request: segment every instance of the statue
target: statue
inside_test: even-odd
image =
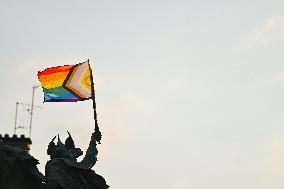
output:
[[[76,148],[73,139],[68,131],[69,136],[66,140],[64,145],[61,141],[58,134],[58,141],[56,146],[54,142],[56,137],[54,137],[48,146],[47,154],[50,155],[50,159],[46,165],[46,184],[48,189],[98,189],[106,189],[109,187],[106,183],[105,179],[101,176],[97,174],[91,169],[95,164],[97,160],[97,156],[98,152],[96,146],[97,145],[96,141],[100,139],[102,134],[97,130],[92,134],[90,143],[85,155],[85,156],[81,162],[77,162],[77,158],[83,154],[80,148]]]
[[[58,139],[56,146],[54,142],[56,137],[54,137],[48,146],[47,153],[50,157],[50,158],[45,167],[45,176],[40,173],[37,168],[38,161],[25,151],[20,149],[9,146],[0,146],[0,188],[3,189],[105,189],[109,188],[104,178],[96,173],[91,169],[97,161],[97,155],[98,153],[96,145],[101,140],[101,132],[97,129],[92,135],[90,142],[84,158],[81,162],[77,162],[77,158],[83,154],[80,148],[76,148],[73,140],[69,132],[68,133],[69,137],[66,139],[65,144],[62,143],[58,134],[57,141]]]

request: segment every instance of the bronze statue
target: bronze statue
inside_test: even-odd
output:
[[[93,133],[85,156],[81,162],[77,162],[77,158],[83,154],[80,148],[75,148],[74,142],[69,132],[68,131],[69,136],[66,140],[64,145],[60,140],[58,135],[58,141],[56,146],[54,142],[55,136],[48,146],[47,152],[51,159],[47,162],[46,167],[46,183],[48,189],[87,189],[91,188],[98,189],[107,189],[108,187],[103,177],[97,174],[91,169],[95,164],[97,160],[96,155],[97,157],[98,152],[96,146],[96,140],[100,133]]]
[[[96,173],[91,169],[95,164],[97,160],[97,156],[98,152],[96,147],[97,143],[101,138],[101,134],[99,130],[96,130],[93,134],[84,158],[81,162],[77,162],[77,158],[83,154],[80,148],[76,148],[73,139],[68,131],[69,136],[63,145],[58,134],[57,140],[57,144],[54,143],[55,137],[52,140],[48,145],[47,154],[51,156],[45,167],[45,177],[40,173],[37,168],[38,161],[35,159],[25,151],[8,146],[0,146],[0,188],[3,189],[105,189],[109,188],[104,178]]]

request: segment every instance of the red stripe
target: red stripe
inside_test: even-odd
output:
[[[60,66],[48,68],[42,71],[38,71],[38,75],[37,73],[38,76],[47,75],[60,72],[69,72],[70,70],[74,65],[63,65],[65,66]]]

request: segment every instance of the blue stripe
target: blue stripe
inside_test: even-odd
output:
[[[47,89],[43,88],[44,94],[44,102],[50,102],[67,101],[78,101],[79,99],[63,87],[56,87],[58,88]]]

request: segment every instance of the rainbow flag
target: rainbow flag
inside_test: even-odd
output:
[[[38,78],[42,86],[44,94],[44,102],[73,102],[86,100],[91,99],[94,97],[93,81],[92,72],[89,62],[88,61],[74,65],[67,65],[48,68],[42,71],[38,71]]]

